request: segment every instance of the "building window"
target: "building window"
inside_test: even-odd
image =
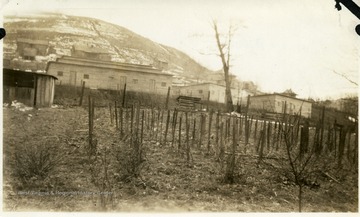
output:
[[[133,83],[136,84],[138,83],[138,79],[133,79]]]
[[[57,76],[63,76],[63,71],[58,71],[57,74]]]
[[[166,82],[162,82],[161,85],[162,87],[166,87]]]
[[[199,90],[199,93],[202,94],[203,92],[203,90]]]
[[[83,78],[85,79],[89,79],[89,75],[88,74],[84,74]]]

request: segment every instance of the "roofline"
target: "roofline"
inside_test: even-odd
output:
[[[26,73],[35,75],[44,76],[52,77],[57,80],[59,79],[56,77],[56,76],[48,74],[42,73],[33,72],[29,72],[21,70],[17,70],[8,68],[3,68],[3,73],[5,69],[6,70],[18,72]]]
[[[283,94],[277,93],[273,93],[271,94],[267,94],[257,95],[251,96],[251,98],[258,97],[270,96],[274,95],[274,96],[276,95],[288,98],[295,99],[300,101],[312,103],[312,102],[307,100],[294,97],[288,96]]]
[[[73,65],[83,67],[92,67],[106,69],[111,69],[119,71],[125,71],[141,73],[148,74],[152,74],[168,76],[173,77],[173,75],[164,73],[156,72],[151,72],[141,71],[134,69],[124,69],[105,67],[93,65],[81,65],[73,63],[66,63],[54,61],[49,61],[46,67],[45,71],[48,72],[48,70],[50,66],[50,64],[56,64],[69,65]]]
[[[111,61],[97,60],[88,59],[79,57],[67,56],[62,56],[62,57],[57,59],[56,61],[60,60],[61,59],[71,60],[75,60],[83,62],[101,63],[103,64],[116,65],[130,66],[135,67],[142,67],[146,68],[155,69],[155,70],[157,69],[152,67],[154,66],[150,65],[136,64],[128,63],[124,63]]]
[[[226,86],[224,85],[217,84],[209,82],[204,82],[206,83],[201,83],[191,84],[183,86],[178,86],[180,87],[184,87],[197,86],[208,85],[212,85],[224,87],[226,88]],[[235,89],[235,90],[238,88],[234,88],[230,87],[231,89]]]

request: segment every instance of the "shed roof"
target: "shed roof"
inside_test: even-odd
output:
[[[33,72],[24,71],[20,70],[16,70],[7,68],[3,68],[3,74],[9,73],[13,73],[18,75],[23,73],[28,74],[30,74],[40,76],[51,77],[57,80],[59,79],[55,76],[43,73]]]
[[[50,44],[49,43],[48,41],[44,40],[38,40],[30,39],[22,38],[18,38],[17,41],[18,42],[26,43],[31,44],[46,45]]]

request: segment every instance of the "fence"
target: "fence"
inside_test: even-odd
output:
[[[124,104],[118,101],[109,104],[109,123],[115,127],[119,133],[120,137],[129,142],[130,147],[134,145],[134,140],[140,141],[141,144],[148,141],[155,142],[162,146],[168,146],[186,154],[187,161],[191,159],[191,150],[195,149],[203,151],[208,154],[212,154],[218,158],[229,152],[235,143],[237,151],[241,154],[256,156],[260,160],[265,157],[284,156],[284,140],[282,130],[285,123],[280,120],[263,120],[247,114],[243,115],[236,113],[231,114],[212,111],[183,111],[176,109],[148,108],[142,107],[137,103],[127,107],[123,107]],[[310,127],[306,120],[298,127],[297,131],[300,135],[298,143],[302,146],[301,151],[306,151],[310,150],[310,146],[314,146],[315,150],[318,155],[322,153],[330,153],[334,155],[338,161],[339,166],[346,162],[352,166],[356,166],[358,158],[358,133],[357,126],[353,127],[346,127],[338,125],[336,122],[332,125],[324,126],[324,115],[316,126]],[[89,145],[90,149],[97,148],[92,144],[93,122],[94,111],[95,112],[93,100],[89,97]]]

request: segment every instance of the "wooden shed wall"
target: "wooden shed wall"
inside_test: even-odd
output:
[[[51,76],[33,73],[15,70],[3,69],[3,93],[4,101],[9,103],[16,100],[25,104],[29,106],[44,107],[48,107],[52,105],[54,96],[55,88],[55,79],[57,78]]]
[[[36,100],[36,106],[39,107],[49,107],[52,105],[54,97],[55,85],[54,79],[52,77],[42,76],[37,76],[37,81]]]

